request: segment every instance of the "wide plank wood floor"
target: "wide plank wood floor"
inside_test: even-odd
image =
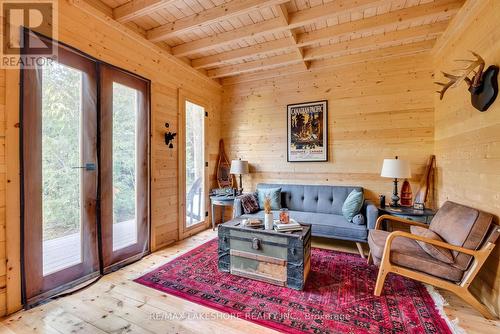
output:
[[[27,311],[21,311],[1,320],[0,333],[53,333],[57,334],[76,333],[205,333],[276,333],[274,331],[246,321],[229,317],[225,314],[210,309],[135,283],[133,279],[167,262],[182,253],[186,252],[216,236],[216,232],[208,230],[154,253],[140,261],[104,277],[94,285],[80,292],[50,302]],[[459,299],[451,294],[442,292],[451,305],[444,309],[451,319],[458,318],[460,325],[469,333],[500,333],[500,321],[487,321]],[[313,246],[334,249],[356,253],[355,243],[314,239]],[[172,321],[161,317],[183,315],[189,317]],[[199,315],[211,320],[203,320],[188,318]]]

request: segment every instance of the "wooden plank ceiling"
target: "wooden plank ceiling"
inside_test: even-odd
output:
[[[391,57],[429,51],[463,4],[463,0],[224,0],[100,0],[114,19],[140,33],[149,40],[213,78],[223,78],[248,73],[275,70],[277,74],[286,71],[305,71],[312,67],[349,64],[376,57]],[[88,0],[95,4],[98,0]]]

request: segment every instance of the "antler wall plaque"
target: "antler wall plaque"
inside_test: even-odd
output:
[[[476,53],[472,51],[470,52],[477,58],[474,60],[460,59],[454,61],[469,64],[465,68],[458,70],[463,73],[457,75],[444,72],[441,73],[449,80],[447,83],[435,82],[435,84],[442,86],[441,90],[437,91],[440,95],[440,99],[442,100],[445,93],[450,87],[453,88],[457,87],[459,83],[463,81],[467,83],[471,97],[471,104],[477,109],[482,112],[487,110],[495,100],[498,94],[498,83],[497,79],[499,70],[498,66],[493,65],[489,66],[484,72],[485,63],[484,59]],[[470,74],[474,74],[472,78],[468,78]]]

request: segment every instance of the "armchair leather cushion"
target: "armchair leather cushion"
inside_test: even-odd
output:
[[[391,263],[413,270],[421,272],[455,282],[461,281],[464,272],[450,264],[445,263],[434,258],[424,251],[415,240],[401,237],[396,237],[393,241],[391,249],[390,258]],[[368,242],[375,264],[379,264],[382,257],[387,237],[390,232],[379,230],[369,230]]]
[[[474,250],[478,249],[484,240],[487,233],[492,222],[492,215],[451,201],[447,201],[442,205],[428,228],[436,233],[446,242],[458,246]],[[472,259],[470,255],[453,251],[452,253],[456,261],[453,265],[462,270],[467,270]]]
[[[454,262],[453,256],[450,250],[448,249],[430,244],[423,241],[416,240],[420,247],[427,253],[434,258],[443,262],[450,264]],[[437,234],[429,229],[418,226],[410,226],[410,230],[412,234],[423,237],[439,241],[443,241],[441,237]]]

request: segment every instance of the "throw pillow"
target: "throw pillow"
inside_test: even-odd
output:
[[[261,210],[265,209],[264,208],[264,201],[266,197],[269,197],[271,201],[271,209],[274,210],[280,210],[281,208],[281,188],[259,188],[261,189],[257,189],[258,199],[258,203]]]
[[[361,214],[357,214],[357,215],[353,217],[352,222],[353,223],[357,225],[365,225],[365,220],[363,215]]]
[[[423,250],[428,254],[434,258],[438,260],[449,264],[454,263],[454,259],[452,253],[449,249],[444,248],[420,241],[416,241]],[[415,235],[424,237],[435,240],[443,241],[439,235],[432,231],[428,229],[418,226],[410,226],[411,233]]]
[[[249,194],[244,194],[237,197],[237,198],[241,200],[242,207],[245,214],[250,214],[259,211],[259,204],[257,200],[256,195],[255,193],[247,193]]]
[[[354,216],[358,214],[360,211],[363,205],[364,199],[363,192],[358,190],[353,190],[347,197],[343,204],[342,211],[343,215],[347,220],[348,222],[352,222]]]

